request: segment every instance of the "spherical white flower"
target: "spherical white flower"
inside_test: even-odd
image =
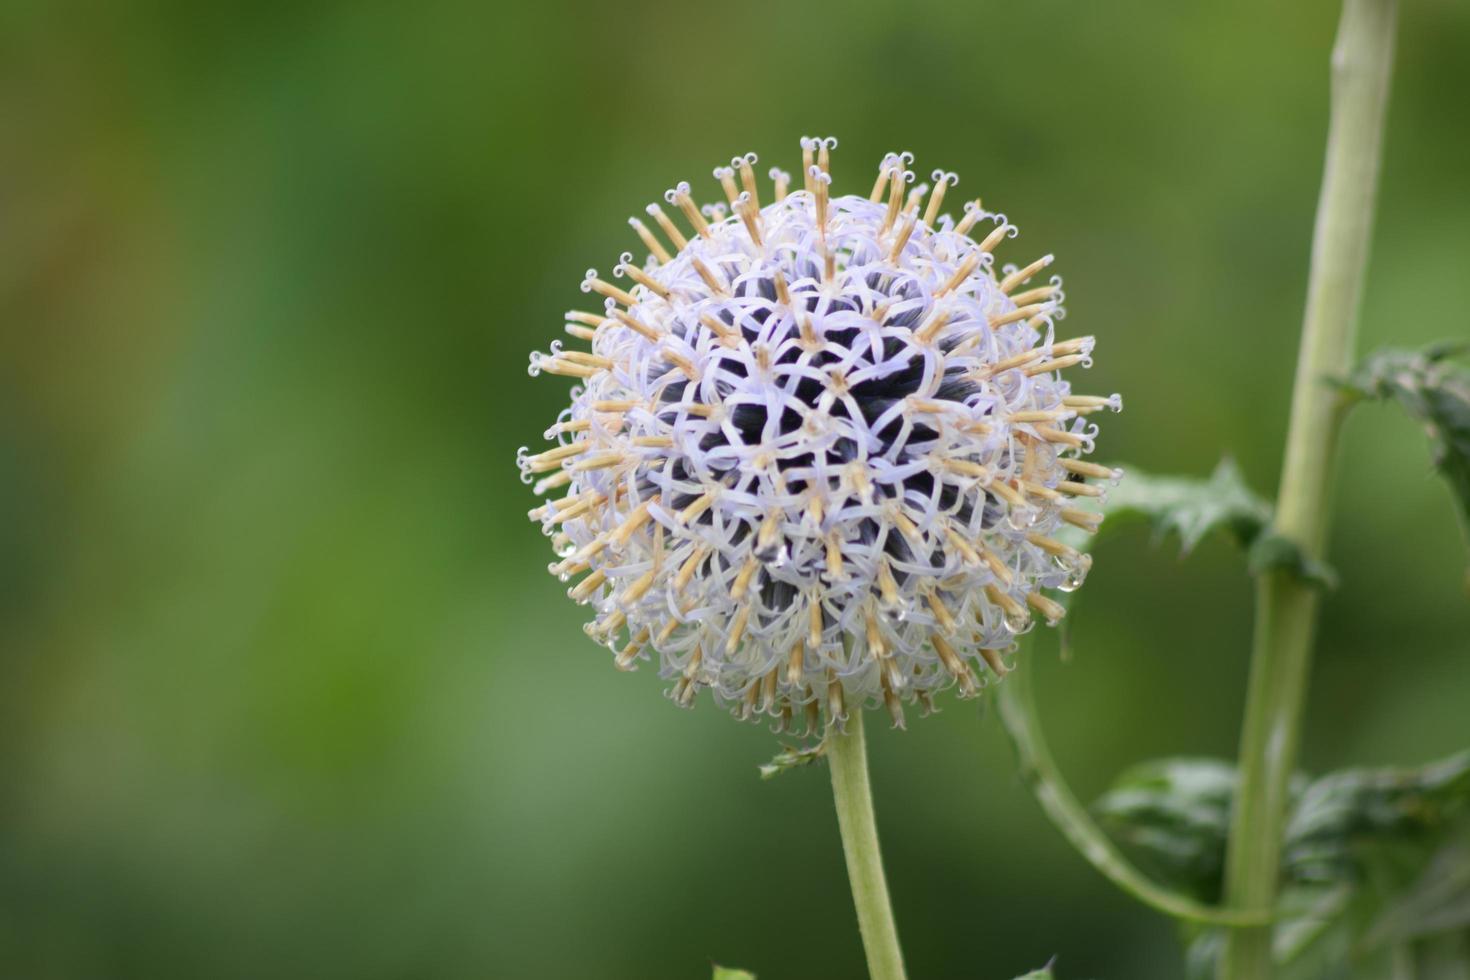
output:
[[[687,706],[704,687],[743,716],[765,713],[784,722],[800,711],[841,722],[848,709],[884,701],[901,725],[902,705],[955,683],[966,697],[981,683],[972,668],[1004,672],[1001,656],[1037,614],[1053,624],[1064,610],[1045,590],[1071,591],[1082,582],[1091,560],[1055,537],[1065,523],[1095,530],[1098,514],[1073,506],[1119,474],[1078,458],[1092,449],[1095,427],[1082,418],[1120,399],[1074,395],[1061,370],[1090,364],[1092,337],[1056,341],[1053,328],[1062,315],[1060,281],[1023,288],[1052,258],[997,270],[993,251],[1017,229],[973,201],[958,222],[938,212],[955,175],[935,171],[933,187],[909,188],[908,154],[886,156],[871,196],[829,197],[829,140],[803,139],[805,189],[788,193],[788,175],[774,170],[774,201],[762,206],[751,154],[715,171],[730,206],[697,207],[683,182],[664,196],[692,226],[684,233],[657,204],[646,210],[672,247],[636,218],[630,222],[652,255],[641,266],[625,253],[613,274],[630,281],[626,290],[589,272],[582,288],[606,297],[604,314],[569,313],[568,333],[590,342],[591,352],[562,348],[531,356],[531,370],[584,379],[547,437],[556,447],[518,460],[526,480],[542,474],[536,492],[566,491],[530,513],[553,538],[560,559],[551,569],[564,581],[582,575],[569,594],[596,612],[587,632],[612,647],[621,668],[655,656],[677,702]]]

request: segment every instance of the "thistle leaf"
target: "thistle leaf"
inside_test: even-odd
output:
[[[1393,843],[1418,844],[1443,833],[1470,804],[1470,752],[1463,753],[1420,767],[1408,769],[1351,769],[1329,774],[1313,781],[1299,797],[1287,825],[1283,860],[1291,876],[1302,881],[1336,881],[1361,876],[1366,863]]]
[[[1149,520],[1160,538],[1173,531],[1179,535],[1182,553],[1188,553],[1208,534],[1217,529],[1226,531],[1243,547],[1249,547],[1268,525],[1272,514],[1271,505],[1248,487],[1233,459],[1224,458],[1208,479],[1149,475],[1127,467],[1127,476],[1109,495],[1105,513],[1113,517],[1141,517]]]
[[[1463,942],[1470,929],[1470,755],[1470,750],[1425,766],[1403,769],[1354,769],[1293,781],[1282,863],[1283,887],[1274,941],[1281,980],[1318,980],[1383,976],[1390,962],[1434,963],[1437,971],[1422,976],[1470,976],[1443,970],[1470,970],[1470,948]],[[1212,901],[1219,893],[1236,774],[1230,764],[1202,759],[1164,759],[1137,766],[1124,773],[1096,806],[1114,834],[1176,883]],[[1206,929],[1190,937],[1188,977],[1212,977],[1222,938],[1218,929]]]
[[[1220,760],[1201,758],[1168,758],[1144,762],[1125,771],[1092,807],[1114,838],[1135,851],[1155,876],[1174,887],[1209,902],[1219,893],[1233,795],[1236,779],[1234,765]]]
[[[1470,929],[1470,833],[1450,840],[1435,852],[1419,877],[1400,895],[1385,906],[1366,936],[1365,945],[1377,945],[1424,939],[1444,932],[1458,932]]]
[[[1457,501],[1461,523],[1470,544],[1470,368],[1449,358],[1466,352],[1466,343],[1443,343],[1418,351],[1387,349],[1370,354],[1340,386],[1354,399],[1394,400],[1424,428],[1429,441],[1433,465],[1449,485]]]
[[[1309,558],[1293,541],[1271,532],[1272,505],[1248,487],[1234,461],[1227,457],[1221,461],[1209,479],[1155,476],[1130,470],[1126,479],[1111,493],[1103,513],[1116,517],[1140,516],[1150,520],[1159,538],[1176,531],[1180,538],[1181,554],[1187,554],[1211,531],[1224,530],[1248,553],[1248,568],[1253,575],[1274,568],[1283,569],[1310,584],[1330,589],[1336,586],[1336,574],[1327,563]]]

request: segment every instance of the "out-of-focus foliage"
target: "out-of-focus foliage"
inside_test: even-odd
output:
[[[952,206],[977,196],[1021,226],[1003,263],[1054,253],[1068,293],[1067,332],[1098,337],[1097,366],[1078,376],[1081,393],[1124,394],[1127,410],[1106,420],[1097,453],[1157,473],[1207,473],[1227,453],[1259,492],[1276,484],[1321,170],[1336,0],[1187,5],[1156,0],[703,5],[669,0],[347,3],[10,0],[0,10],[0,620],[0,974],[38,980],[513,978],[683,979],[735,962],[764,978],[861,975],[862,961],[825,772],[753,779],[775,746],[765,728],[669,705],[653,672],[619,673],[581,631],[513,463],[565,406],[568,384],[526,378],[527,354],[558,336],[584,271],[638,245],[625,220],[684,178],[718,197],[711,169],[746,151],[795,172],[800,134],[835,134],[835,191],[867,193],[885,150],[914,150],[921,180],[936,166],[961,173]],[[1180,951],[1169,923],[1111,887],[1042,823],[989,709],[941,696],[938,713],[901,735],[870,726],[875,797],[900,932],[913,976],[1012,976],[1057,955],[1068,977],[1178,980]],[[1434,759],[1467,744],[1470,618],[1458,581],[1464,560],[1416,427],[1391,412],[1357,412],[1345,434],[1330,555],[1343,584],[1326,595],[1302,763],[1313,771]],[[1036,657],[1051,747],[1088,800],[1131,761],[1165,755],[1234,754],[1250,634],[1250,586],[1216,535],[1199,543],[1187,567],[1127,533],[1099,541],[1081,609],[1086,641],[1067,665]],[[1470,4],[1404,2],[1380,208],[1364,305],[1363,348],[1420,346],[1457,331],[1445,312],[1470,309],[1466,256]]]
[[[1015,980],[1052,980],[1053,974],[1050,965],[1035,971],[1030,972],[1020,977]]]
[[[716,965],[713,969],[713,980],[756,980],[756,975],[752,973],[739,969],[724,967]]]
[[[1439,762],[1413,769],[1348,770],[1323,776],[1311,782],[1297,800],[1287,825],[1283,860],[1292,878],[1304,880],[1337,880],[1354,873],[1357,845],[1381,846],[1389,839],[1421,837],[1442,832],[1465,809],[1470,797],[1470,751]]]
[[[1161,476],[1132,472],[1100,507],[1114,522],[1139,517],[1149,520],[1159,540],[1172,531],[1179,536],[1181,553],[1186,555],[1206,536],[1217,529],[1227,533],[1237,545],[1248,550],[1248,569],[1253,575],[1277,566],[1319,586],[1336,587],[1336,573],[1324,562],[1307,557],[1295,543],[1271,531],[1272,505],[1248,487],[1232,458],[1222,459],[1209,479],[1179,476]]]
[[[1235,776],[1234,764],[1222,760],[1175,758],[1142,762],[1125,771],[1093,807],[1106,830],[1140,857],[1156,878],[1203,901],[1213,902],[1219,897]]]
[[[1380,976],[1386,964],[1432,960],[1437,970],[1470,969],[1470,813],[1470,752],[1413,769],[1353,769],[1295,782],[1283,856],[1283,887],[1276,943],[1283,976],[1295,980]],[[1095,806],[1104,822],[1164,880],[1207,901],[1218,901],[1234,779],[1233,766],[1216,760],[1170,759],[1146,763],[1124,773]],[[1190,930],[1190,977],[1209,978],[1220,946],[1218,930]],[[1457,975],[1420,972],[1394,973],[1411,978]],[[1465,953],[1458,960],[1449,954],[1457,948]]]
[[[1367,357],[1343,384],[1345,390],[1360,398],[1392,399],[1423,426],[1428,437],[1433,464],[1448,483],[1457,500],[1463,527],[1470,541],[1470,368],[1450,358],[1467,352],[1465,341],[1433,345],[1420,351],[1393,349],[1380,350]],[[1470,589],[1470,571],[1467,571],[1466,586]]]
[[[1125,466],[1126,478],[1109,493],[1105,507],[1108,517],[1114,521],[1140,517],[1150,521],[1159,539],[1172,532],[1179,535],[1181,552],[1187,554],[1209,533],[1218,529],[1229,533],[1238,544],[1248,548],[1270,523],[1272,506],[1247,486],[1238,467],[1232,459],[1224,458],[1208,479],[1174,476],[1154,476]]]
[[[1389,904],[1382,910],[1367,932],[1365,942],[1370,946],[1397,942],[1433,939],[1437,934],[1459,932],[1462,943],[1470,940],[1470,841],[1470,834],[1462,833],[1436,849],[1418,876]],[[1470,960],[1462,960],[1462,969],[1470,969]]]

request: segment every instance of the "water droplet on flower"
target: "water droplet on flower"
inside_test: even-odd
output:
[[[1031,618],[1024,609],[1012,611],[1004,611],[1002,619],[1002,625],[1010,633],[1019,635],[1029,631],[1034,624]]]
[[[1084,555],[1078,560],[1069,562],[1059,559],[1058,563],[1065,573],[1065,578],[1055,587],[1060,591],[1070,593],[1081,587],[1091,567],[1091,560],[1088,556]]]
[[[1025,530],[1034,526],[1040,518],[1040,510],[1034,507],[1011,507],[1007,515],[1007,522],[1014,530]]]

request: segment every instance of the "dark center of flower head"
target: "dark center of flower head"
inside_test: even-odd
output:
[[[762,274],[741,278],[732,305],[715,314],[751,347],[780,352],[768,357],[774,375],[800,365],[811,370],[786,374],[780,404],[737,400],[730,405],[729,423],[704,434],[698,442],[720,484],[734,491],[748,490],[760,477],[739,464],[745,449],[773,444],[793,446],[795,451],[775,456],[772,465],[789,493],[800,496],[822,479],[816,472],[839,473],[869,454],[905,471],[898,481],[873,484],[877,501],[906,498],[926,501],[936,494],[936,478],[927,467],[906,467],[931,450],[938,434],[927,422],[910,420],[901,410],[904,400],[921,393],[926,377],[924,356],[896,332],[916,328],[930,304],[916,280],[882,270],[858,273],[859,290],[824,296],[817,288],[821,271],[810,264],[791,275],[794,316],[782,316],[775,278]],[[788,607],[797,591],[790,579],[825,574],[825,556],[812,555],[788,578],[779,578],[762,568],[755,573],[768,616]],[[823,415],[856,422],[874,438],[866,448],[851,436],[838,436],[819,448],[807,449],[813,419]],[[946,366],[931,394],[934,400],[960,402],[979,389],[962,367]],[[920,560],[933,565],[934,553],[918,556],[903,535],[885,535],[881,548],[894,560],[894,575],[900,583],[911,574],[904,567]],[[738,392],[751,373],[742,357],[716,358],[717,388],[723,401]],[[961,496],[955,484],[938,485],[938,508],[967,524],[977,500]],[[815,348],[799,343],[799,316],[844,324],[823,331]],[[687,397],[692,382],[671,370],[674,379],[660,394],[663,403],[675,406]],[[864,515],[852,528],[859,542],[870,545],[879,538],[880,518]],[[755,551],[763,561],[779,565],[783,542],[775,539]],[[988,506],[980,527],[990,529],[1001,516],[1001,501],[985,493]],[[684,510],[701,496],[693,491],[674,494],[672,509]],[[741,543],[758,530],[750,520],[739,523],[731,537]],[[675,479],[686,480],[692,475],[687,459],[672,461]],[[717,519],[717,510],[699,512],[695,522],[708,526]],[[695,319],[680,323],[686,331],[707,330]],[[959,341],[951,336],[940,349],[952,349]],[[823,398],[835,389],[846,397]],[[727,272],[733,279],[740,271],[731,267]],[[656,492],[651,478],[645,490]]]

